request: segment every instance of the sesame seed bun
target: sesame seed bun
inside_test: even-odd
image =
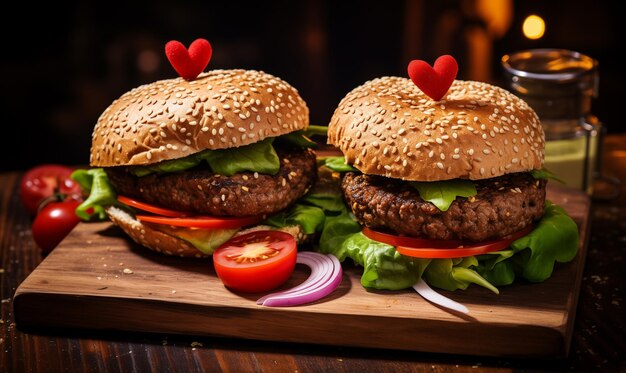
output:
[[[187,81],[182,78],[163,80],[141,86],[126,93],[116,100],[102,113],[93,131],[90,164],[95,167],[150,164],[165,160],[176,159],[207,149],[220,149],[243,146],[260,141],[266,138],[278,136],[308,127],[308,108],[296,89],[284,81],[267,73],[250,70],[214,70],[200,75],[194,81]]]
[[[459,178],[476,180],[495,177],[510,173],[527,171],[542,168],[544,156],[544,133],[537,115],[526,102],[504,89],[481,82],[456,80],[442,100],[434,101],[425,95],[410,79],[398,77],[385,77],[369,81],[353,90],[341,101],[330,122],[328,132],[328,143],[338,147],[344,154],[347,162],[364,173],[406,180],[431,181]]]

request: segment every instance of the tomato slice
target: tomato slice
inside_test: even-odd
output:
[[[373,230],[367,227],[365,227],[362,232],[364,235],[373,240],[395,246],[422,247],[431,247],[454,248],[462,245],[462,241],[450,240],[443,240],[423,239],[412,237],[394,235]]]
[[[174,217],[150,215],[136,215],[136,217],[139,221],[166,225],[188,227],[212,229],[224,229],[237,228],[258,223],[263,220],[262,216],[232,217],[225,217],[203,216],[196,215],[189,217]]]
[[[167,217],[182,217],[188,215],[187,213],[179,211],[169,209],[157,206],[125,196],[118,196],[118,201],[134,208]]]
[[[213,255],[213,263],[218,276],[226,287],[240,292],[255,293],[271,290],[283,284],[291,275],[295,267],[297,255],[297,245],[293,236],[285,232],[269,230],[257,231],[234,237],[216,249]]]
[[[440,246],[439,240],[419,239],[413,239],[414,243],[420,241],[420,244],[413,246],[405,246],[401,244],[395,245],[398,252],[403,255],[421,258],[458,258],[489,253],[506,249],[514,241],[528,234],[532,229],[532,225],[519,231],[509,235],[499,240],[495,240],[468,244],[461,243],[454,246]],[[365,228],[363,233],[370,238],[374,239],[367,234],[373,232],[373,236],[381,232],[376,232]],[[400,239],[396,242],[409,242],[402,240],[407,237],[394,236]],[[367,229],[371,232],[366,233],[365,229]],[[459,242],[457,241],[443,241],[446,242]],[[392,239],[386,238],[390,241]],[[383,242],[390,244],[389,242]]]

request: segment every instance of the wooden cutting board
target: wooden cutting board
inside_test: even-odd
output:
[[[502,288],[499,296],[475,285],[466,291],[441,292],[471,309],[469,316],[451,313],[427,302],[412,290],[394,292],[365,290],[360,284],[360,268],[345,264],[342,284],[332,295],[314,304],[287,308],[270,308],[256,305],[257,296],[237,294],[226,290],[214,273],[211,260],[197,260],[167,257],[150,252],[136,245],[111,223],[80,224],[30,275],[17,289],[13,303],[16,323],[19,328],[62,327],[220,336],[286,342],[295,342],[493,356],[542,357],[562,357],[568,354],[585,256],[590,202],[586,195],[578,191],[551,186],[547,198],[564,207],[577,223],[581,234],[581,249],[573,262],[558,265],[549,281],[538,284],[522,282]],[[308,275],[307,269],[298,265],[295,275],[287,286],[294,286]]]

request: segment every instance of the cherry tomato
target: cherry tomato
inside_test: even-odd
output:
[[[528,234],[532,229],[532,225],[519,231],[509,235],[499,240],[495,240],[476,243],[464,243],[457,241],[447,241],[424,239],[419,239],[407,237],[395,236],[374,231],[368,228],[363,229],[363,234],[374,240],[396,246],[396,250],[402,255],[423,258],[458,258],[489,253],[506,249],[514,241]],[[456,243],[450,246],[442,245],[442,242],[451,243]],[[413,242],[414,246],[404,246],[408,242]],[[385,242],[373,237],[384,238]],[[406,239],[414,240],[408,241]]]
[[[265,231],[257,231],[234,237],[216,249],[213,255],[213,262],[217,274],[226,287],[238,291],[250,293],[263,292],[276,288],[287,281],[293,272],[296,263],[297,251],[296,241],[290,234],[279,231],[267,230]]]
[[[74,169],[66,166],[54,164],[43,164],[35,167],[27,171],[21,179],[20,188],[20,195],[23,204],[31,214],[37,213],[41,203],[47,198],[58,192],[65,195],[80,196],[81,192],[80,187],[70,176]]]
[[[136,217],[139,221],[166,225],[212,229],[224,229],[237,228],[258,223],[262,220],[262,216],[238,217],[225,217],[203,216],[181,217],[173,217],[149,215],[136,215]]]
[[[179,211],[172,210],[154,205],[128,197],[122,196],[118,196],[118,201],[132,207],[145,211],[153,213],[167,217],[182,217],[188,215],[187,213]]]
[[[56,247],[70,232],[81,220],[75,215],[75,210],[81,202],[74,200],[67,200],[63,202],[53,202],[44,206],[34,219],[32,226],[32,231],[33,237],[36,243],[41,249],[43,254],[46,255]]]

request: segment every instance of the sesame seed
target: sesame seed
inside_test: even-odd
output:
[[[249,188],[245,186],[241,186],[241,189],[246,192],[250,191],[249,190]]]
[[[444,167],[443,163],[439,162],[436,163],[436,164],[439,169],[444,169]]]

